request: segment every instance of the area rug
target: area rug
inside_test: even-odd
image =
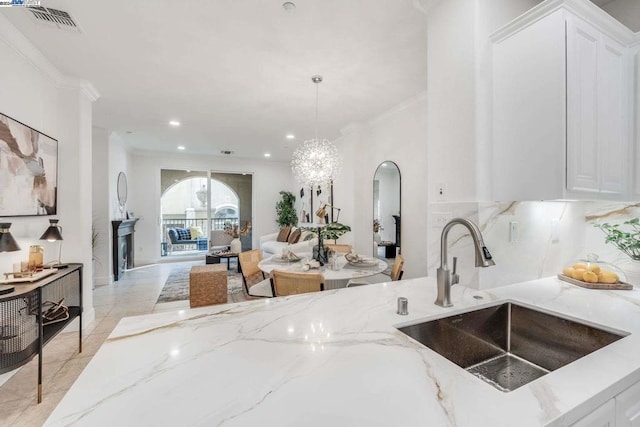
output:
[[[191,265],[187,266],[180,266],[173,269],[169,275],[161,292],[156,303],[162,303],[189,299],[189,276]],[[232,262],[228,271],[228,295],[243,293],[242,275],[237,273],[237,265]]]

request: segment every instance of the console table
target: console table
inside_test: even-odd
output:
[[[0,296],[0,374],[11,371],[23,365],[38,354],[38,374],[37,397],[38,404],[42,401],[42,369],[43,347],[69,324],[77,316],[79,320],[79,352],[82,352],[82,300],[83,296],[82,285],[82,264],[69,264],[68,268],[62,269],[51,275],[32,283],[15,283],[15,291]],[[43,304],[47,301],[58,302],[64,298],[64,305],[68,307],[69,315],[68,319],[48,324],[43,323]]]

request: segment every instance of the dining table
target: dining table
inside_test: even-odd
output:
[[[380,274],[388,268],[387,262],[383,260],[375,258],[368,259],[364,262],[358,263],[354,263],[348,262],[344,255],[337,255],[333,264],[329,263],[318,268],[310,268],[306,270],[305,265],[312,258],[310,253],[298,254],[299,260],[290,260],[282,259],[281,254],[276,254],[261,261],[258,266],[264,273],[269,274],[274,270],[278,270],[296,272],[321,273],[325,277],[324,286],[325,290],[342,288],[346,287],[350,280],[363,278]]]

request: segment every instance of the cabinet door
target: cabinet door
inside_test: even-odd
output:
[[[601,39],[598,62],[598,127],[599,153],[601,173],[601,191],[609,193],[624,193],[627,189],[627,167],[629,159],[628,144],[629,131],[627,127],[629,107],[627,84],[630,78],[628,72],[628,57],[625,47],[603,35]]]
[[[616,427],[616,417],[615,410],[616,408],[615,399],[611,399],[601,406],[589,414],[572,425],[572,427]]]
[[[493,115],[492,188],[494,200],[538,200],[563,198],[565,185],[565,141],[566,137],[565,120],[566,115],[565,36],[565,16],[561,9],[493,45]]]
[[[640,383],[636,383],[615,397],[616,405],[616,427],[640,427]]]
[[[567,189],[571,191],[578,191],[599,192],[599,174],[598,123],[598,53],[600,33],[595,28],[583,21],[573,16],[567,16]]]

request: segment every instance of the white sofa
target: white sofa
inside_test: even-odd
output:
[[[267,258],[275,254],[281,254],[283,248],[289,247],[292,252],[298,254],[308,252],[306,253],[311,253],[314,245],[318,244],[318,239],[315,237],[309,240],[305,241],[300,240],[296,243],[291,245],[287,242],[279,242],[276,240],[279,233],[277,232],[260,237],[260,248],[263,253],[263,258]],[[302,232],[301,239],[309,232]]]

